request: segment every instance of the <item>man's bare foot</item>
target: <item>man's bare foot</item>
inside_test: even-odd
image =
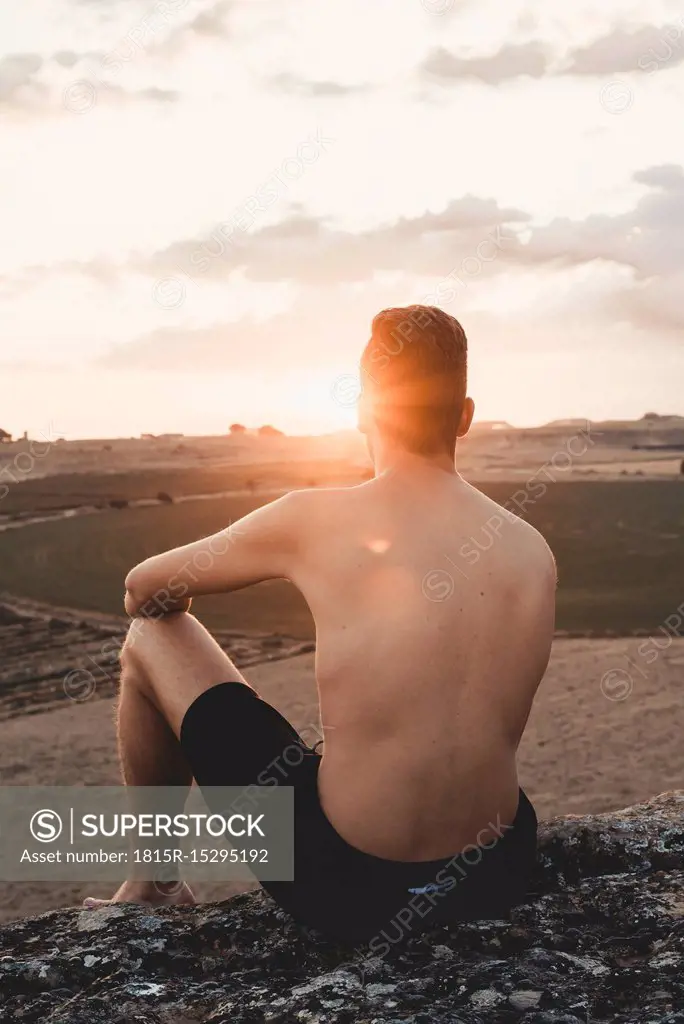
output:
[[[197,902],[188,884],[181,882],[129,881],[123,883],[111,899],[85,898],[83,906],[88,909],[94,909],[119,903],[130,902],[140,904],[158,906],[185,905],[191,905]]]

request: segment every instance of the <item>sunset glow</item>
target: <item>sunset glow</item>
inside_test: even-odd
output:
[[[4,154],[0,169],[0,371],[3,381],[3,427],[38,433],[52,416],[69,436],[133,435],[143,431],[222,432],[230,421],[273,422],[288,431],[324,431],[354,425],[353,378],[373,313],[387,305],[434,302],[460,318],[471,341],[471,388],[480,417],[529,424],[570,415],[639,417],[647,408],[678,411],[682,377],[684,176],[677,125],[684,95],[684,27],[679,6],[666,0],[565,5],[516,0],[508,4],[395,0],[215,2],[179,0],[163,13],[137,0],[103,6],[55,0],[48,12],[37,0],[0,15],[0,100],[4,114]]]

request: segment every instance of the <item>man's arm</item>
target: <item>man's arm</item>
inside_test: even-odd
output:
[[[192,597],[236,590],[264,580],[289,576],[298,553],[302,524],[302,492],[293,492],[256,510],[218,533],[198,541],[149,558],[132,569],[126,577],[126,610],[129,615],[156,616],[175,611],[187,611]]]

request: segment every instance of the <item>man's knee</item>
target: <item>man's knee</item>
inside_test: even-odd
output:
[[[119,654],[122,676],[133,675],[138,663],[138,655],[140,651],[140,642],[143,634],[142,619],[133,619],[130,624],[127,634]]]
[[[133,618],[130,623],[124,643],[122,647],[120,656],[122,665],[132,664],[136,661],[136,657],[140,652],[141,646],[146,643],[151,631],[150,627],[153,623],[151,619],[137,618]]]
[[[183,624],[180,620],[190,617],[185,613],[172,613],[156,619],[143,617],[132,618],[129,629],[120,653],[120,659],[123,669],[138,667],[145,662],[147,656],[166,636],[168,640],[171,631],[175,631],[176,627]]]

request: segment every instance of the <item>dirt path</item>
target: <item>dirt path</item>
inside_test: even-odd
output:
[[[0,533],[28,526],[57,520],[104,513],[111,513],[122,510],[114,506],[102,507],[94,505],[83,505],[70,508],[56,510],[52,513],[37,515],[0,516]],[[266,498],[276,498],[284,492],[281,488],[272,490],[257,490],[240,489],[228,491],[192,494],[175,497],[172,504],[225,498],[262,496]],[[155,498],[129,499],[123,508],[131,508],[154,507],[169,503]]]

